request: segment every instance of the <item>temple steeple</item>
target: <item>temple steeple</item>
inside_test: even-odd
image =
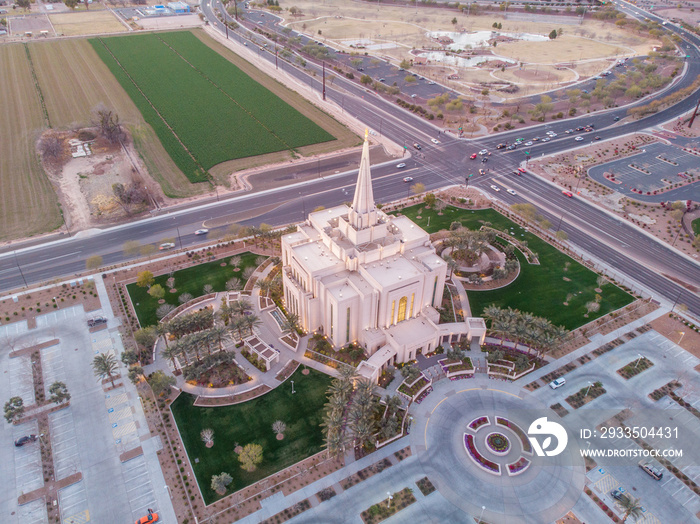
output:
[[[365,138],[354,197],[349,216],[349,222],[355,230],[360,230],[375,226],[377,222],[377,209],[374,202],[370,169],[369,152],[368,131],[366,128],[365,133]]]

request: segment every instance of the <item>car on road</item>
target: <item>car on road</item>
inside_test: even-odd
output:
[[[486,163],[488,161],[488,157],[483,157],[485,158],[482,158],[481,162],[484,163]]]
[[[521,176],[521,173],[520,172],[516,170],[517,171],[513,171],[513,174],[519,176]]]
[[[175,248],[175,243],[173,243],[167,242],[169,243],[164,243],[159,246],[159,250],[168,250],[174,248]]]
[[[585,128],[584,126],[580,126],[575,128],[575,131],[579,131],[579,132],[584,130]]]
[[[562,194],[570,198],[574,197],[573,196],[573,193],[569,191],[563,189]]]
[[[619,116],[615,116],[614,119],[615,123],[616,122],[620,120],[620,117]]]
[[[14,445],[17,447],[21,447],[28,443],[33,442],[37,440],[37,436],[32,434],[33,435],[25,436],[19,438],[14,441]]]
[[[595,127],[595,125],[591,123],[590,123],[586,126],[592,129],[596,128]]]
[[[565,134],[570,134],[574,133],[574,130],[573,129],[569,129],[565,131]]]
[[[403,178],[403,182],[407,183],[413,181],[413,177],[408,176]]]
[[[542,142],[547,142],[551,140],[551,138],[550,137],[546,137],[542,139]]]
[[[418,96],[415,94],[411,94],[411,98],[415,98]]]
[[[263,22],[262,21],[258,21],[257,24],[259,25],[263,25]]]
[[[499,187],[495,185],[491,185],[490,188],[495,191],[498,192],[500,192],[500,188]]]
[[[481,149],[483,150],[479,151],[479,155],[482,156],[483,156],[488,154],[488,150],[486,149]]]
[[[511,189],[507,189],[506,191],[510,194],[512,195],[516,195],[516,194],[515,190]]]
[[[645,464],[643,460],[639,462],[639,467],[649,475],[657,481],[663,479],[663,471],[652,464],[648,462]]]
[[[194,232],[195,235],[204,235],[208,233],[210,229],[204,228],[201,229],[199,229]]]
[[[516,144],[518,144],[525,141],[525,139],[523,138],[517,138],[516,140]]]
[[[440,144],[440,141],[434,138],[433,139],[432,137],[431,142],[435,144]]]
[[[537,136],[531,139],[534,143],[535,142],[540,140],[540,138],[541,137]]]
[[[413,147],[418,150],[421,150],[422,149],[420,145],[421,144],[415,143],[413,143]]]
[[[601,140],[601,137],[596,135],[594,138],[594,140]]]
[[[401,169],[406,167],[406,164],[404,163],[400,163],[396,165],[396,168]]]
[[[159,517],[158,513],[156,513],[149,509],[148,511],[148,515],[145,516],[135,521],[135,524],[149,524],[157,522],[159,519]]]
[[[496,146],[496,149],[502,149],[506,147],[506,145],[502,143],[501,143]]]
[[[619,501],[623,499],[624,493],[617,489],[610,491],[610,496]]]
[[[566,380],[563,378],[558,378],[549,383],[549,387],[554,390],[564,386],[566,384]]]
[[[433,81],[431,81],[427,84],[430,85],[434,85],[437,84]]]
[[[527,142],[523,145],[528,146],[532,146],[533,144],[532,140]]]
[[[553,137],[552,138],[557,136],[557,134],[555,132],[551,131],[547,131],[546,135],[547,134],[549,137]]]
[[[476,159],[477,157],[477,153],[473,153],[470,157],[470,159]]]
[[[575,139],[575,141],[582,141],[585,139],[581,136],[577,136]]]
[[[480,175],[484,175],[485,174],[485,170],[483,169],[479,169],[479,173]]]
[[[526,170],[524,168],[520,167],[519,166],[518,171],[521,173],[526,173]]]

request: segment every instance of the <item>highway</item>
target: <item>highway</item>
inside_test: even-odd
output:
[[[358,85],[338,77],[332,87],[327,87],[327,97],[367,125],[398,144],[406,144],[414,156],[373,168],[374,196],[382,203],[406,196],[409,184],[402,182],[403,176],[410,176],[430,190],[464,182],[464,177],[476,165],[467,157],[482,148],[494,151],[488,163],[489,174],[474,178],[472,184],[482,188],[505,203],[532,202],[554,224],[561,222],[561,228],[569,235],[569,242],[650,289],[655,297],[685,304],[691,313],[700,317],[700,297],[665,276],[691,284],[700,283],[700,265],[624,222],[579,199],[564,198],[559,188],[531,175],[516,177],[510,174],[525,159],[522,151],[496,152],[495,145],[523,135],[523,130],[470,141],[446,136],[426,120],[407,112]],[[72,275],[85,269],[85,260],[92,255],[102,255],[104,266],[120,263],[128,259],[121,250],[124,242],[158,243],[165,238],[174,238],[178,248],[191,247],[203,240],[193,233],[209,220],[234,213],[247,213],[249,218],[239,223],[254,225],[264,222],[279,225],[301,220],[308,211],[320,205],[330,206],[351,200],[357,172],[349,172],[258,193],[251,193],[110,228],[92,234],[54,241],[0,254],[0,293],[25,285]],[[614,115],[625,116],[627,107],[527,129],[525,137],[539,135],[551,129],[560,135],[555,140],[532,147],[531,155],[552,154],[579,145],[563,130],[592,122],[602,139],[635,132],[671,119],[692,109],[697,100],[693,97],[642,120],[612,125]],[[687,73],[671,89],[676,90],[690,84],[700,73],[700,54],[697,47],[691,47]],[[320,91],[319,80],[279,59],[279,69]],[[213,26],[224,29],[212,12],[212,0],[205,0],[200,7]],[[494,184],[516,190],[517,196],[490,191],[489,186]],[[260,56],[274,62],[274,54],[260,51]],[[419,156],[411,146],[415,141],[422,145]],[[394,167],[400,161],[408,163],[404,170]],[[694,46],[700,44],[697,37],[689,35]],[[438,138],[441,144],[431,144],[430,138]],[[309,61],[307,69],[318,68]]]

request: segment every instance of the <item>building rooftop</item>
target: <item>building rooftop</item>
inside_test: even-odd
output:
[[[421,274],[420,270],[408,260],[402,256],[394,256],[383,260],[362,265],[362,268],[377,282],[384,287],[391,286],[398,283],[407,281]]]
[[[436,330],[434,326],[426,318],[418,317],[409,319],[392,326],[386,329],[388,336],[397,344],[404,346],[409,346],[434,337]]]
[[[344,266],[340,260],[333,254],[319,241],[297,245],[292,248],[294,254],[303,264],[308,271],[315,272],[324,269],[334,267],[340,265]]]
[[[400,237],[407,243],[414,242],[423,238],[427,240],[429,239],[428,233],[412,221],[407,216],[398,216],[393,218],[391,222],[400,232]]]

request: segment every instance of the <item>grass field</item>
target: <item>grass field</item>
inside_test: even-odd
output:
[[[89,35],[109,33],[123,32],[127,31],[126,26],[119,22],[114,14],[110,11],[106,10],[97,11],[89,10],[91,11],[63,13],[48,15],[58,35],[72,36]]]
[[[401,211],[429,232],[433,232],[448,228],[454,220],[471,229],[477,229],[485,222],[490,222],[493,227],[502,231],[507,228],[512,236],[528,242],[528,247],[539,256],[540,265],[529,264],[521,253],[516,251],[521,267],[520,275],[512,284],[500,289],[485,291],[469,291],[468,295],[472,316],[480,316],[485,308],[492,304],[502,307],[511,307],[547,318],[555,324],[563,326],[571,330],[632,302],[633,297],[612,284],[605,284],[602,288],[600,310],[585,317],[586,311],[585,304],[595,299],[598,275],[492,209],[472,211],[449,207],[445,209],[443,216],[438,216],[434,210],[422,210],[420,219],[415,218],[421,206],[414,206]],[[562,305],[570,293],[572,296],[567,306]],[[430,228],[426,226],[430,218]]]
[[[25,46],[20,44],[0,45],[0,63],[2,67],[0,78],[0,105],[2,112],[0,119],[0,225],[0,241],[8,240],[53,230],[61,224],[57,197],[38,160],[35,148],[35,142],[44,128],[45,122],[38,94],[33,80]]]
[[[691,224],[692,229],[695,235],[700,235],[700,218],[696,218],[698,219],[693,220]]]
[[[86,39],[68,39],[48,42],[37,42],[29,45],[52,124],[55,128],[65,128],[74,124],[89,126],[94,108],[101,103],[118,114],[121,122],[130,130],[136,147],[151,175],[161,186],[165,194],[170,197],[185,197],[200,193],[207,188],[201,184],[193,185],[177,167],[163,147],[151,127],[146,124],[139,110],[96,53]]]
[[[190,32],[187,31],[90,40],[94,47],[154,129],[175,162],[192,182],[206,180],[206,175],[202,171],[229,160],[296,148],[314,143],[329,141],[334,137],[245,74],[225,58],[208,47]]]
[[[236,491],[320,451],[323,441],[323,434],[320,425],[322,418],[322,408],[326,400],[326,391],[330,384],[332,377],[311,369],[309,375],[302,375],[301,368],[289,378],[294,381],[295,394],[292,394],[289,380],[270,392],[253,400],[232,406],[209,408],[193,407],[194,396],[182,393],[173,403],[171,408],[200,487],[207,505],[220,497],[210,487],[212,475],[228,472],[233,478],[233,482],[229,487],[229,492]],[[234,451],[236,443],[242,446],[253,442],[263,447],[263,460],[254,472],[249,473],[243,470]],[[207,428],[214,429],[214,447],[206,448],[200,437],[201,430]],[[287,425],[284,440],[277,440],[271,426],[278,419]]]
[[[246,285],[242,275],[247,267],[255,266],[255,260],[260,256],[250,253],[246,253],[241,256],[240,272],[227,264],[231,257],[201,264],[174,272],[176,293],[170,293],[166,285],[169,274],[161,275],[155,278],[154,284],[159,284],[166,290],[165,301],[177,307],[179,305],[178,298],[182,293],[188,293],[195,297],[205,294],[203,290],[204,285],[211,285],[216,292],[224,291],[226,282],[230,279],[235,277],[241,280],[242,285]],[[155,325],[158,321],[156,311],[159,305],[157,300],[147,294],[148,288],[140,287],[133,283],[126,286],[141,326]],[[226,263],[225,267],[220,265]]]

